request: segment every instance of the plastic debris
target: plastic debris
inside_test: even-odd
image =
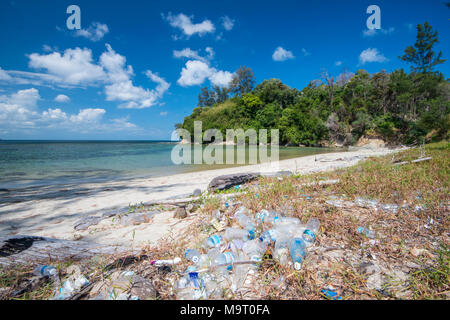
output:
[[[329,290],[322,289],[321,291],[321,295],[327,299],[332,300],[342,300],[342,297],[337,294],[336,292]]]
[[[357,231],[359,234],[363,234],[367,237],[373,239],[374,239],[376,235],[375,231],[373,231],[363,227],[359,227],[358,226]]]

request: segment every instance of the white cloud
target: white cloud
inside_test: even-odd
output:
[[[223,86],[227,86],[232,78],[232,73],[225,71],[218,70],[210,66],[206,63],[202,61],[196,60],[190,60],[186,62],[186,66],[182,69],[180,77],[177,82],[180,85],[184,87],[198,85],[202,84],[206,79],[209,79],[213,85]]]
[[[64,103],[70,102],[70,98],[66,95],[62,94],[60,94],[55,97],[54,101]]]
[[[225,16],[221,18],[222,24],[225,30],[229,31],[233,29],[235,21],[231,19],[227,16]]]
[[[294,56],[291,51],[285,50],[284,48],[280,47],[278,47],[274,52],[272,56],[273,60],[276,61],[283,61],[294,58]]]
[[[388,35],[393,33],[395,30],[395,28],[393,27],[388,28],[390,29],[369,29],[363,30],[363,36],[366,37],[371,37],[380,34]]]
[[[10,75],[0,67],[0,80],[10,80],[12,79]]]
[[[76,31],[75,34],[77,36],[83,37],[95,42],[101,40],[104,36],[106,34],[109,32],[109,28],[106,24],[102,24],[98,22],[94,22],[86,29],[81,29]]]
[[[226,87],[231,82],[233,75],[233,74],[227,71],[214,71],[209,78],[209,79],[213,85],[216,85],[220,87]]]
[[[72,115],[70,118],[71,121],[76,123],[97,122],[101,119],[106,112],[104,109],[96,108],[90,108],[86,109],[81,109],[77,115]]]
[[[336,61],[335,64],[337,66],[341,66],[342,65],[342,61]]]
[[[94,64],[92,57],[92,51],[86,48],[84,49],[76,48],[65,50],[63,56],[59,52],[55,52],[46,55],[42,55],[35,53],[29,55],[29,67],[37,69],[43,69],[47,70],[48,74],[65,83],[76,85],[86,83],[90,83],[105,79],[106,75],[102,67]]]
[[[188,16],[182,13],[178,14],[179,15],[174,16],[169,12],[165,18],[169,23],[172,27],[181,29],[181,30],[187,37],[197,34],[200,36],[202,36],[207,33],[212,33],[216,30],[213,24],[210,20],[204,20],[203,22],[195,24],[192,22],[193,16]]]
[[[202,60],[202,61],[206,60],[206,59],[200,56],[196,50],[191,50],[190,48],[186,48],[182,50],[174,50],[173,52],[173,56],[176,58],[185,58],[198,60]]]
[[[9,134],[16,133],[23,134],[25,131],[27,134],[40,133],[44,130],[48,129],[70,131],[80,133],[87,133],[91,132],[102,133],[116,131],[125,131],[136,133],[142,133],[143,129],[129,122],[128,117],[108,120],[102,120],[107,110],[100,108],[90,108],[82,109],[76,114],[68,114],[59,108],[49,108],[41,112],[37,108],[37,101],[41,99],[38,90],[34,88],[22,90],[6,95],[0,95],[0,126],[2,134]]]
[[[380,53],[378,51],[376,48],[369,48],[363,51],[362,51],[359,57],[359,60],[360,64],[364,64],[368,62],[385,62],[389,60]]]
[[[309,56],[310,54],[310,52],[309,52],[304,48],[301,49],[301,50],[304,56]]]
[[[172,55],[176,58],[186,58],[195,60],[199,60],[205,62],[212,59],[213,58],[215,54],[214,50],[210,47],[206,47],[204,52],[208,53],[206,57],[200,56],[199,52],[197,50],[193,50],[189,48],[187,48],[180,50],[174,50]]]
[[[163,111],[161,112],[160,113],[161,116],[165,116],[169,113],[167,111]]]
[[[191,60],[186,62],[185,68],[182,68],[181,75],[177,82],[180,85],[185,87],[188,86],[198,85],[202,84],[205,80],[207,78],[211,75],[212,72],[209,65],[202,61],[195,60]]]
[[[43,112],[42,115],[42,119],[45,120],[49,121],[54,120],[63,121],[68,119],[67,114],[60,109],[59,108],[55,109],[53,109],[49,108],[48,110]]]
[[[123,81],[128,81],[134,74],[133,70],[131,66],[126,66],[126,58],[121,55],[116,53],[109,44],[106,44],[107,51],[103,53],[100,57],[100,64],[106,72],[108,77],[111,82],[115,83]]]

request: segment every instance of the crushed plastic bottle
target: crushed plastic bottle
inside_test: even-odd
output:
[[[73,281],[70,279],[68,279],[64,282],[62,287],[58,289],[54,295],[53,299],[56,300],[63,300],[70,297],[77,292],[78,292],[84,287],[88,285],[89,285],[89,280],[84,276],[82,275]]]
[[[278,219],[275,219],[274,222],[275,227],[280,227],[280,226],[293,224],[294,225],[301,225],[301,221],[297,218],[293,217],[278,217]]]
[[[181,258],[177,257],[176,258],[167,260],[155,260],[151,261],[151,264],[157,266],[162,266],[173,265],[177,264],[181,262]]]
[[[277,240],[279,231],[276,229],[270,229],[265,231],[260,235],[259,239],[260,241],[265,243],[268,245],[270,245],[276,242]]]
[[[363,234],[367,237],[373,239],[377,236],[376,235],[375,231],[373,231],[363,227],[358,227],[357,230],[358,233]]]
[[[43,265],[39,265],[34,269],[33,273],[34,275],[41,276],[53,277],[57,276],[58,272],[57,271],[53,266]]]
[[[289,246],[289,250],[291,257],[292,260],[294,264],[294,268],[297,270],[300,270],[302,266],[304,258],[305,258],[306,254],[306,247],[305,243],[302,238],[292,238],[290,241]]]
[[[254,237],[254,234],[249,232],[249,231],[238,228],[227,228],[225,231],[224,238],[228,241],[235,240],[233,239],[238,239],[243,241],[247,241],[251,238]]]
[[[309,219],[306,225],[306,228],[304,232],[302,237],[307,247],[313,245],[314,242],[316,237],[317,231],[319,230],[320,222],[317,218],[313,218]]]
[[[200,255],[200,254],[197,250],[193,249],[187,249],[185,253],[185,257],[186,259],[195,263],[198,263]]]

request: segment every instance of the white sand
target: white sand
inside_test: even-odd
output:
[[[90,183],[73,186],[58,186],[38,189],[32,192],[25,191],[14,194],[10,193],[6,196],[21,202],[1,204],[0,211],[0,236],[6,236],[14,234],[44,236],[65,239],[74,239],[74,235],[81,234],[85,240],[91,240],[98,243],[138,245],[146,243],[151,244],[164,237],[181,232],[183,228],[187,228],[195,217],[182,220],[172,218],[173,212],[160,213],[153,222],[131,227],[111,228],[112,218],[104,220],[97,226],[93,226],[84,232],[78,232],[74,230],[74,225],[80,218],[93,215],[100,217],[103,213],[125,208],[130,204],[145,203],[175,198],[185,198],[198,188],[204,191],[212,179],[217,176],[226,174],[263,171],[260,165],[247,166],[187,173],[147,179],[137,179],[104,183]],[[348,152],[329,153],[279,161],[279,170],[286,170],[299,173],[306,173],[329,170],[354,165],[363,157],[384,155],[398,150],[382,149],[364,149]],[[105,228],[108,230],[98,231]]]

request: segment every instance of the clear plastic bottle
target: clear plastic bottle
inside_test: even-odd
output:
[[[265,243],[268,245],[269,245],[276,242],[278,237],[279,230],[275,229],[270,229],[265,231],[260,235],[259,239],[260,241]]]
[[[289,245],[290,235],[285,233],[283,233],[278,237],[274,247],[274,258],[282,265],[287,265],[288,261],[289,261],[288,256],[289,258],[289,251],[288,247]]]
[[[259,213],[256,214],[256,219],[259,224],[262,224],[268,227],[272,227],[275,223],[277,219],[281,217],[281,215],[275,211],[270,211],[262,209]]]
[[[33,274],[40,276],[54,277],[58,274],[57,270],[53,266],[43,265],[39,265],[34,269]]]
[[[300,270],[302,266],[303,261],[306,255],[306,247],[305,243],[302,238],[292,238],[290,241],[289,246],[289,250],[291,257],[292,260],[294,264],[294,268],[297,270]]]
[[[297,218],[293,217],[279,217],[274,219],[274,225],[275,227],[279,226],[288,225],[301,225],[301,221]]]
[[[225,231],[224,238],[228,241],[235,240],[233,239],[238,239],[244,241],[248,241],[251,236],[252,236],[249,232],[249,231],[238,228],[227,228]]]
[[[267,249],[267,243],[262,242],[258,239],[254,239],[245,243],[242,249],[243,251],[252,261],[259,262],[262,260],[263,255]]]
[[[234,253],[232,252],[225,252],[220,254],[213,256],[212,258],[212,266],[226,267],[224,268],[227,270],[232,270],[232,263],[236,261],[236,257]]]
[[[309,219],[306,225],[306,229],[303,233],[302,237],[305,242],[306,246],[310,246],[314,243],[316,236],[318,229],[319,231],[320,221],[316,218],[312,218],[310,219]]]
[[[198,263],[200,255],[200,254],[197,250],[193,249],[187,249],[185,253],[185,257],[186,259],[195,263]]]
[[[214,235],[206,239],[205,244],[206,246],[210,248],[219,247],[224,244],[224,240],[222,236],[220,235]]]
[[[243,228],[249,232],[249,237],[250,239],[254,239],[255,235],[255,224],[249,216],[247,216],[248,211],[245,207],[241,207],[235,214],[234,217],[238,224]]]

